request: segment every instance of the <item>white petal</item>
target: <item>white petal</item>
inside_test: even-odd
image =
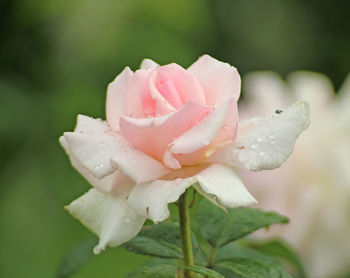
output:
[[[118,171],[115,171],[111,174],[101,179],[97,178],[77,160],[71,151],[68,143],[64,137],[64,136],[59,137],[59,141],[69,157],[73,167],[78,170],[78,171],[82,176],[86,178],[89,183],[101,192],[103,193],[107,193],[111,191],[117,186],[125,182],[127,178]]]
[[[122,137],[116,133],[108,131],[108,127],[103,121],[90,118],[85,116],[78,118],[78,122],[76,132],[68,132],[64,133],[64,137],[67,142],[72,153],[77,160],[97,178],[102,178],[114,172],[116,167],[124,174],[137,182],[146,182],[160,177],[169,172],[161,163],[141,152],[132,148],[130,144]],[[83,119],[81,124],[79,119]]]
[[[131,207],[139,214],[152,220],[156,223],[164,220],[169,217],[168,203],[176,202],[179,198],[185,191],[185,190],[195,182],[195,179],[192,177],[183,179],[182,178],[178,178],[174,180],[157,180],[153,182],[146,184],[137,184],[129,196],[127,203]]]
[[[212,143],[219,133],[219,132],[222,127],[227,115],[230,111],[228,110],[236,110],[235,101],[232,99],[223,104],[222,106],[215,110],[211,113],[198,124],[193,127],[184,133],[184,134],[173,141],[165,153],[163,159],[163,163],[170,168],[175,168],[172,166],[176,166],[175,158],[172,157],[172,154],[186,154],[191,153],[200,149]]]
[[[309,114],[309,105],[305,102],[298,102],[290,107],[285,111],[280,114],[274,114],[265,118],[258,117],[248,121],[245,121],[239,124],[238,133],[236,140],[217,150],[207,161],[217,162],[254,171],[271,169],[279,167],[289,156],[293,150],[295,142],[300,133],[308,127],[310,123]]]
[[[240,206],[249,206],[258,202],[255,199],[248,191],[234,170],[226,166],[218,164],[213,164],[198,174],[197,173],[197,177],[198,183],[194,185],[198,191],[215,204],[221,207],[228,207],[232,208]]]
[[[248,206],[256,203],[256,200],[250,195],[234,171],[225,165],[214,164],[203,170],[204,166],[184,167],[175,171],[167,176],[168,180],[159,180],[146,184],[140,184],[136,185],[130,194],[127,203],[137,213],[152,220],[157,223],[164,220],[169,217],[168,203],[176,202],[189,186],[194,185],[200,193],[220,207],[225,207]]]
[[[155,68],[159,66],[159,64],[158,64],[152,60],[150,59],[146,59],[148,58],[144,59],[143,59],[142,63],[141,61],[140,69],[150,69]]]
[[[65,208],[76,218],[80,220],[83,224],[100,237],[100,240],[98,244],[94,249],[94,253],[98,254],[108,246],[117,246],[129,240],[138,234],[142,227],[146,219],[146,218],[137,214],[130,208],[126,204],[125,199],[109,194],[104,194],[99,192],[95,189],[90,190]]]

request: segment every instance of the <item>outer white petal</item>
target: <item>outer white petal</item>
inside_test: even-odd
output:
[[[245,121],[239,124],[238,133],[236,140],[217,150],[207,161],[216,162],[255,171],[277,168],[287,159],[292,152],[296,140],[300,133],[308,127],[310,123],[309,116],[309,105],[305,102],[298,102],[290,107],[285,111],[280,114],[274,114],[265,118],[258,117],[248,121]]]
[[[145,58],[147,59],[143,59],[140,66],[140,69],[150,69],[155,68],[159,66],[160,65],[153,61],[154,60],[149,59]]]
[[[65,132],[64,137],[68,144],[71,152],[78,161],[97,178],[102,178],[109,175],[114,172],[117,166],[121,172],[137,182],[146,182],[160,177],[166,174],[168,171],[161,163],[141,152],[132,148],[132,146],[122,137],[116,133],[110,132],[105,122],[84,116],[79,116],[77,127],[75,132]]]
[[[198,191],[215,204],[216,204],[222,207],[228,207],[249,206],[258,202],[255,199],[248,191],[234,170],[226,166],[219,164],[213,164],[206,169],[201,172],[197,175],[197,179],[198,183],[194,185]]]
[[[94,249],[94,253],[97,254],[104,250],[106,246],[117,246],[129,240],[138,234],[142,227],[146,219],[146,218],[135,213],[132,209],[128,207],[125,201],[125,198],[101,193],[95,189],[92,189],[65,207],[74,217],[80,220],[83,224],[100,237],[99,243]]]
[[[176,202],[179,198],[185,191],[185,190],[195,182],[195,179],[192,177],[183,179],[182,178],[178,178],[174,180],[157,180],[153,182],[146,184],[139,184],[135,186],[135,187],[129,196],[127,203],[131,207],[139,214],[152,220],[156,223],[164,220],[169,217],[168,203]]]
[[[139,184],[135,186],[128,198],[127,204],[133,208],[135,212],[156,222],[162,221],[169,217],[168,204],[177,201],[189,186],[195,185],[200,193],[220,207],[227,207],[248,206],[257,202],[249,193],[233,170],[226,166],[217,164],[214,164],[202,170],[204,166],[200,167],[184,167],[168,176],[168,178],[179,176],[184,176],[184,178],[177,178],[170,180],[159,180],[146,184]]]
[[[78,161],[72,153],[70,149],[69,145],[63,135],[59,139],[59,141],[69,157],[73,167],[76,168],[81,175],[86,178],[89,183],[100,191],[100,192],[107,193],[111,191],[117,186],[120,184],[125,182],[127,178],[118,171],[115,171],[111,174],[101,179],[97,178]]]
[[[236,102],[232,99],[225,102],[222,106],[215,110],[211,113],[198,124],[193,127],[187,131],[181,136],[174,140],[169,146],[163,157],[163,163],[170,168],[176,168],[180,167],[180,164],[176,163],[176,159],[172,157],[172,153],[179,154],[186,154],[191,153],[209,145],[217,136],[219,132],[222,127],[228,113],[229,113],[229,109],[234,110]]]

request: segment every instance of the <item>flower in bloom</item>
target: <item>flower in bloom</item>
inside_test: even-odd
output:
[[[141,229],[146,219],[152,219],[155,223],[165,220],[169,215],[168,204],[177,201],[180,196],[189,186],[194,185],[198,191],[218,206],[227,207],[248,206],[256,203],[239,178],[234,169],[240,167],[255,171],[279,167],[291,153],[296,139],[309,124],[309,111],[307,102],[298,102],[281,114],[273,114],[265,118],[258,118],[238,123],[237,102],[240,95],[240,77],[236,69],[228,64],[216,60],[205,54],[186,70],[176,64],[161,66],[146,58],[138,71],[132,72],[128,67],[108,86],[106,105],[106,121],[79,115],[74,132],[65,132],[60,138],[60,142],[70,158],[72,165],[95,187],[66,207],[69,212],[100,237],[100,241],[93,251],[97,254],[107,246],[116,246],[134,237]]]
[[[303,139],[297,143],[292,156],[281,168],[266,172],[256,173],[241,171],[242,179],[255,186],[250,188],[259,201],[259,207],[270,210],[276,210],[290,217],[292,222],[287,227],[271,228],[269,236],[273,233],[284,238],[297,247],[312,277],[318,278],[333,277],[338,277],[339,272],[349,270],[350,244],[350,173],[350,75],[346,80],[337,95],[335,95],[330,81],[323,75],[310,72],[297,72],[290,74],[286,84],[277,74],[269,72],[258,72],[247,75],[245,79],[245,104],[240,105],[242,113],[248,118],[250,114],[266,115],[271,107],[277,107],[282,109],[297,100],[304,99],[308,101],[312,107],[311,119],[312,125],[303,135]]]

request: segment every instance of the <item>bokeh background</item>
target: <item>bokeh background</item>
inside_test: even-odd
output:
[[[1,0],[0,5],[0,222],[0,278],[19,277],[55,277],[55,271],[67,251],[79,242],[88,239],[91,233],[63,210],[63,206],[85,192],[90,187],[70,165],[66,156],[57,141],[63,131],[72,130],[78,113],[104,118],[104,108],[106,85],[128,64],[135,70],[144,57],[149,57],[161,64],[176,62],[186,68],[201,55],[207,53],[218,59],[235,65],[243,75],[251,71],[269,69],[277,72],[283,76],[291,71],[303,69],[321,72],[330,77],[337,91],[350,69],[350,0],[284,0],[176,0],[99,0],[50,0]],[[114,248],[94,257],[71,277],[121,277],[145,260],[141,257],[130,253],[120,248]]]

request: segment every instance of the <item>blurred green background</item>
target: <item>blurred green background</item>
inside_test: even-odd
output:
[[[270,69],[285,74],[293,70],[304,69],[322,72],[329,76],[337,89],[349,71],[350,59],[350,27],[349,20],[350,0],[321,1],[287,0],[283,1],[271,0],[161,0],[102,0],[98,1],[58,0],[45,1],[41,0],[1,0],[0,5],[0,219],[0,277],[54,277],[55,271],[68,249],[90,236],[90,232],[63,210],[63,206],[85,192],[90,186],[71,167],[67,158],[57,141],[63,131],[73,130],[77,113],[104,118],[104,108],[106,85],[128,64],[135,70],[144,57],[152,58],[160,64],[176,62],[187,68],[200,55],[207,53],[220,60],[229,62],[237,67],[241,74],[254,70]],[[121,248],[112,248],[100,255],[92,257],[89,263],[72,277],[120,277],[144,261],[142,257],[128,253]]]

